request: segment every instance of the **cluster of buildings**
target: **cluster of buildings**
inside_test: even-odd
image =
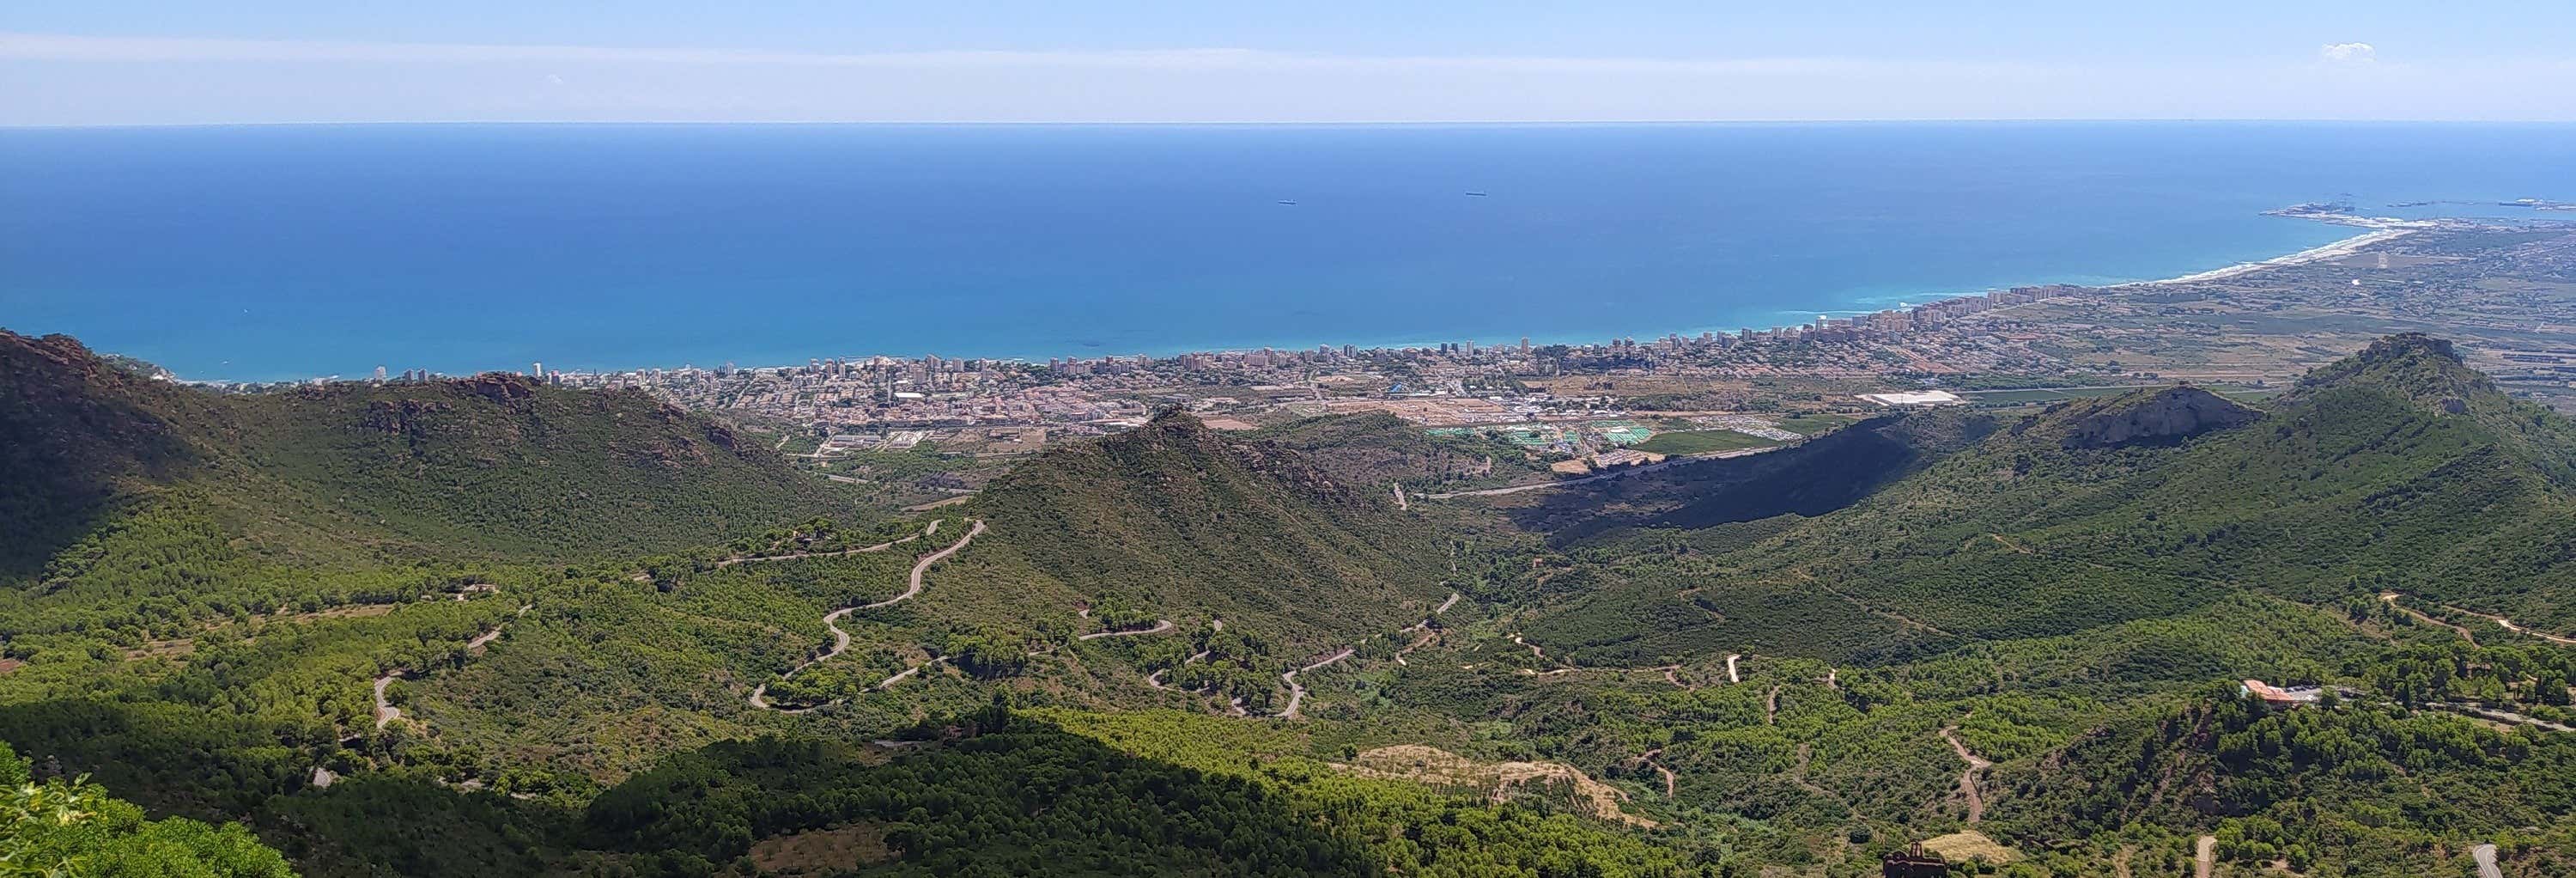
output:
[[[1351,410],[1388,411],[1427,425],[1514,423],[1589,410],[1595,402],[1557,399],[1519,387],[1520,380],[1574,374],[1666,374],[1687,378],[1718,378],[1782,372],[1872,374],[1887,371],[1891,362],[1939,372],[1945,359],[1975,370],[2008,361],[2012,340],[1991,325],[1973,333],[1948,331],[1961,318],[2071,292],[2076,288],[2037,287],[2008,290],[1851,317],[1821,317],[1809,324],[1731,333],[1670,334],[1652,339],[1619,338],[1587,345],[1481,344],[1471,341],[1395,347],[1319,346],[1308,348],[1051,358],[1042,363],[1010,359],[876,356],[811,358],[803,366],[654,368],[608,372],[553,370],[531,363],[531,376],[565,387],[642,390],[683,406],[808,428],[818,435],[893,435],[906,430],[1032,426],[1076,435],[1120,428],[1175,403],[1220,417],[1280,409],[1299,414]],[[391,377],[379,366],[377,382],[430,380],[428,370],[407,370]]]

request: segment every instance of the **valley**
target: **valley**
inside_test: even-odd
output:
[[[67,339],[2,336],[7,520],[53,522],[13,532],[0,607],[0,735],[38,776],[90,782],[154,818],[233,828],[307,875],[744,875],[807,855],[849,874],[1574,875],[1865,876],[1914,843],[1997,874],[2555,875],[2576,866],[2574,726],[2576,425],[2474,370],[2447,340],[2404,334],[2373,339],[2260,400],[2165,383],[2032,405],[1887,412],[1763,454],[1693,459],[1527,491],[1449,490],[1462,451],[1389,417],[1334,415],[1230,432],[1170,410],[1127,432],[1035,451],[954,504],[898,515],[710,419],[635,395],[493,379],[221,396],[122,373]],[[2312,702],[2271,705],[2252,684],[2319,687]]]

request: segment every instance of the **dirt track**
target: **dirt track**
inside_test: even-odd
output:
[[[1978,775],[1992,766],[1991,762],[1975,755],[1956,737],[1957,725],[1943,727],[1939,734],[1968,766],[1959,777],[1959,786],[1967,802],[1968,812],[1967,823],[1972,826],[1981,821],[1985,805],[1977,784]]]
[[[929,568],[964,548],[987,529],[984,521],[976,520],[965,534],[953,545],[919,559],[910,571],[906,591],[887,600],[839,609],[823,616],[823,622],[834,637],[834,644],[829,650],[790,669],[778,678],[783,680],[818,663],[834,658],[846,651],[851,643],[851,636],[836,623],[855,610],[882,608],[908,600],[918,595],[924,588],[924,577]],[[800,713],[813,708],[785,709],[775,707],[765,697],[767,682],[756,687],[747,700],[753,708]],[[934,659],[880,682],[875,688],[881,689],[939,659]],[[939,522],[935,521],[922,533],[927,534],[935,532]]]
[[[1167,632],[1174,627],[1174,623],[1167,619],[1157,621],[1156,625],[1148,628],[1119,631],[1105,631],[1079,635],[1076,640],[1091,640],[1114,637],[1147,635]]]
[[[1315,670],[1341,661],[1348,658],[1355,653],[1355,648],[1347,648],[1329,657],[1296,670],[1282,673],[1280,678],[1291,688],[1291,697],[1285,708],[1278,716],[1282,718],[1296,718],[1306,691],[1295,679],[1296,674]]]

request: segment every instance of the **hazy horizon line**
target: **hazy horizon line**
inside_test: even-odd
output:
[[[1921,117],[1848,117],[1657,119],[1485,119],[1155,120],[769,119],[516,119],[492,118],[231,121],[219,122],[1,123],[0,130],[279,127],[340,127],[412,125],[577,126],[825,126],[1010,127],[1575,127],[1733,125],[2061,124],[2066,123],[2121,124],[2217,123],[2222,124],[2376,124],[2466,126],[2576,126],[2576,120],[2538,118],[2518,119],[2456,119],[2389,117],[2156,116],[1958,117],[1929,116]]]

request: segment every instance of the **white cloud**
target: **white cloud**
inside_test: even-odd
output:
[[[2376,59],[2376,49],[2372,44],[2364,42],[2343,42],[2326,44],[2320,48],[2320,57],[2328,62],[2360,64],[2373,63]]]

